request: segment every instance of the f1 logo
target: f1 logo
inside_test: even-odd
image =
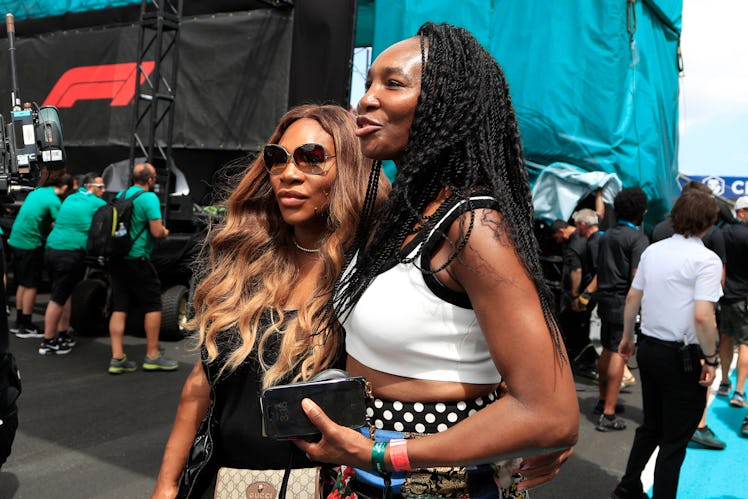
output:
[[[43,105],[55,106],[59,108],[70,108],[78,101],[85,100],[110,100],[110,107],[125,106],[129,105],[134,97],[138,70],[136,62],[91,66],[80,66],[66,71],[58,80],[44,101]],[[155,61],[143,61],[141,68],[141,84],[151,73],[155,66]]]

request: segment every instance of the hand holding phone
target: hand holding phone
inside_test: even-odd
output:
[[[320,435],[319,431],[311,422],[302,409],[301,402],[304,398],[310,398],[337,424],[351,428],[363,427],[366,423],[366,407],[367,383],[364,377],[351,377],[343,370],[326,370],[319,374],[320,378],[313,378],[309,381],[271,387],[262,391],[260,402],[263,420],[263,436],[282,439]]]

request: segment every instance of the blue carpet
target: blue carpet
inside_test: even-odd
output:
[[[742,437],[740,431],[741,422],[748,412],[746,408],[736,408],[729,405],[729,397],[713,397],[707,412],[707,424],[720,440],[726,441],[726,448],[721,451],[709,450],[697,444],[690,443],[681,470],[678,493],[678,499],[748,499],[748,438]],[[735,370],[732,371],[730,378],[735,387]],[[715,382],[714,391],[719,384]],[[651,498],[652,491],[650,487],[649,493]]]

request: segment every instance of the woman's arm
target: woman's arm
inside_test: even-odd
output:
[[[570,447],[576,443],[578,432],[578,403],[568,360],[557,349],[546,324],[535,285],[504,230],[496,236],[496,227],[502,227],[499,213],[489,210],[477,210],[472,234],[468,245],[439,278],[447,286],[464,290],[469,296],[497,367],[507,383],[507,395],[446,431],[408,442],[408,457],[413,468],[486,463],[513,456],[527,456]],[[299,446],[314,459],[328,462],[370,467],[372,443],[356,433],[330,423],[314,404],[307,400],[303,405],[310,419],[321,427],[323,437],[318,443],[296,442]],[[441,258],[447,260],[451,247],[447,242],[433,260],[433,267],[438,268]],[[455,222],[450,234],[453,244],[459,240],[459,222]],[[469,213],[462,219],[468,222]]]
[[[198,360],[192,370],[185,383],[182,391],[172,431],[166,444],[161,466],[156,485],[152,498],[175,498],[177,491],[179,478],[188,456],[191,447],[199,426],[207,411],[210,399],[210,386],[203,370],[202,363]]]
[[[578,432],[578,400],[568,360],[557,349],[546,324],[536,287],[504,229],[500,214],[492,210],[475,210],[473,229],[468,245],[447,269],[448,276],[438,275],[444,284],[467,292],[490,349],[493,360],[507,385],[507,395],[445,432],[409,445],[408,450],[412,466],[449,464],[450,459],[459,464],[484,463],[511,456],[526,456],[575,445]],[[445,244],[433,260],[434,269],[451,253],[451,245]],[[461,237],[460,221],[455,221],[448,235],[454,244]],[[470,222],[470,213],[462,216],[463,227]]]

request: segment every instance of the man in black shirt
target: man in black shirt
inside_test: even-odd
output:
[[[723,297],[721,301],[720,328],[720,356],[723,369],[718,395],[728,395],[731,387],[728,369],[732,362],[734,345],[738,345],[737,375],[735,390],[730,401],[730,406],[741,408],[748,407],[745,394],[745,383],[748,376],[748,210],[748,196],[742,196],[735,203],[735,213],[739,223],[726,225],[722,229],[726,254],[726,278]],[[741,430],[744,436],[748,436],[748,416],[744,421]]]
[[[594,297],[597,286],[597,262],[599,251],[599,245],[603,232],[599,230],[599,215],[594,210],[585,208],[579,210],[572,215],[579,234],[586,239],[585,251],[582,260],[582,271],[581,282],[576,294],[571,303],[571,308],[580,318],[580,328],[577,332],[576,343],[578,347],[572,361],[572,368],[574,373],[597,380],[597,369],[598,355],[590,339],[590,319],[592,311],[597,303]]]
[[[616,416],[616,404],[624,371],[625,361],[617,351],[623,332],[623,314],[626,295],[635,274],[641,255],[648,245],[648,239],[638,228],[642,221],[647,208],[647,196],[639,187],[623,189],[616,197],[614,203],[617,225],[606,232],[600,243],[598,262],[598,313],[601,319],[601,341],[603,349],[598,363],[599,405],[604,408],[595,428],[600,431],[622,430],[626,428],[625,422]]]
[[[563,257],[562,292],[560,303],[560,324],[568,355],[572,362],[572,366],[576,368],[576,359],[588,342],[584,342],[584,336],[588,337],[589,325],[589,314],[586,310],[582,311],[575,305],[581,292],[582,286],[587,284],[584,280],[583,260],[586,252],[586,240],[575,227],[561,220],[557,220],[552,224],[553,236],[556,243],[562,245]]]

